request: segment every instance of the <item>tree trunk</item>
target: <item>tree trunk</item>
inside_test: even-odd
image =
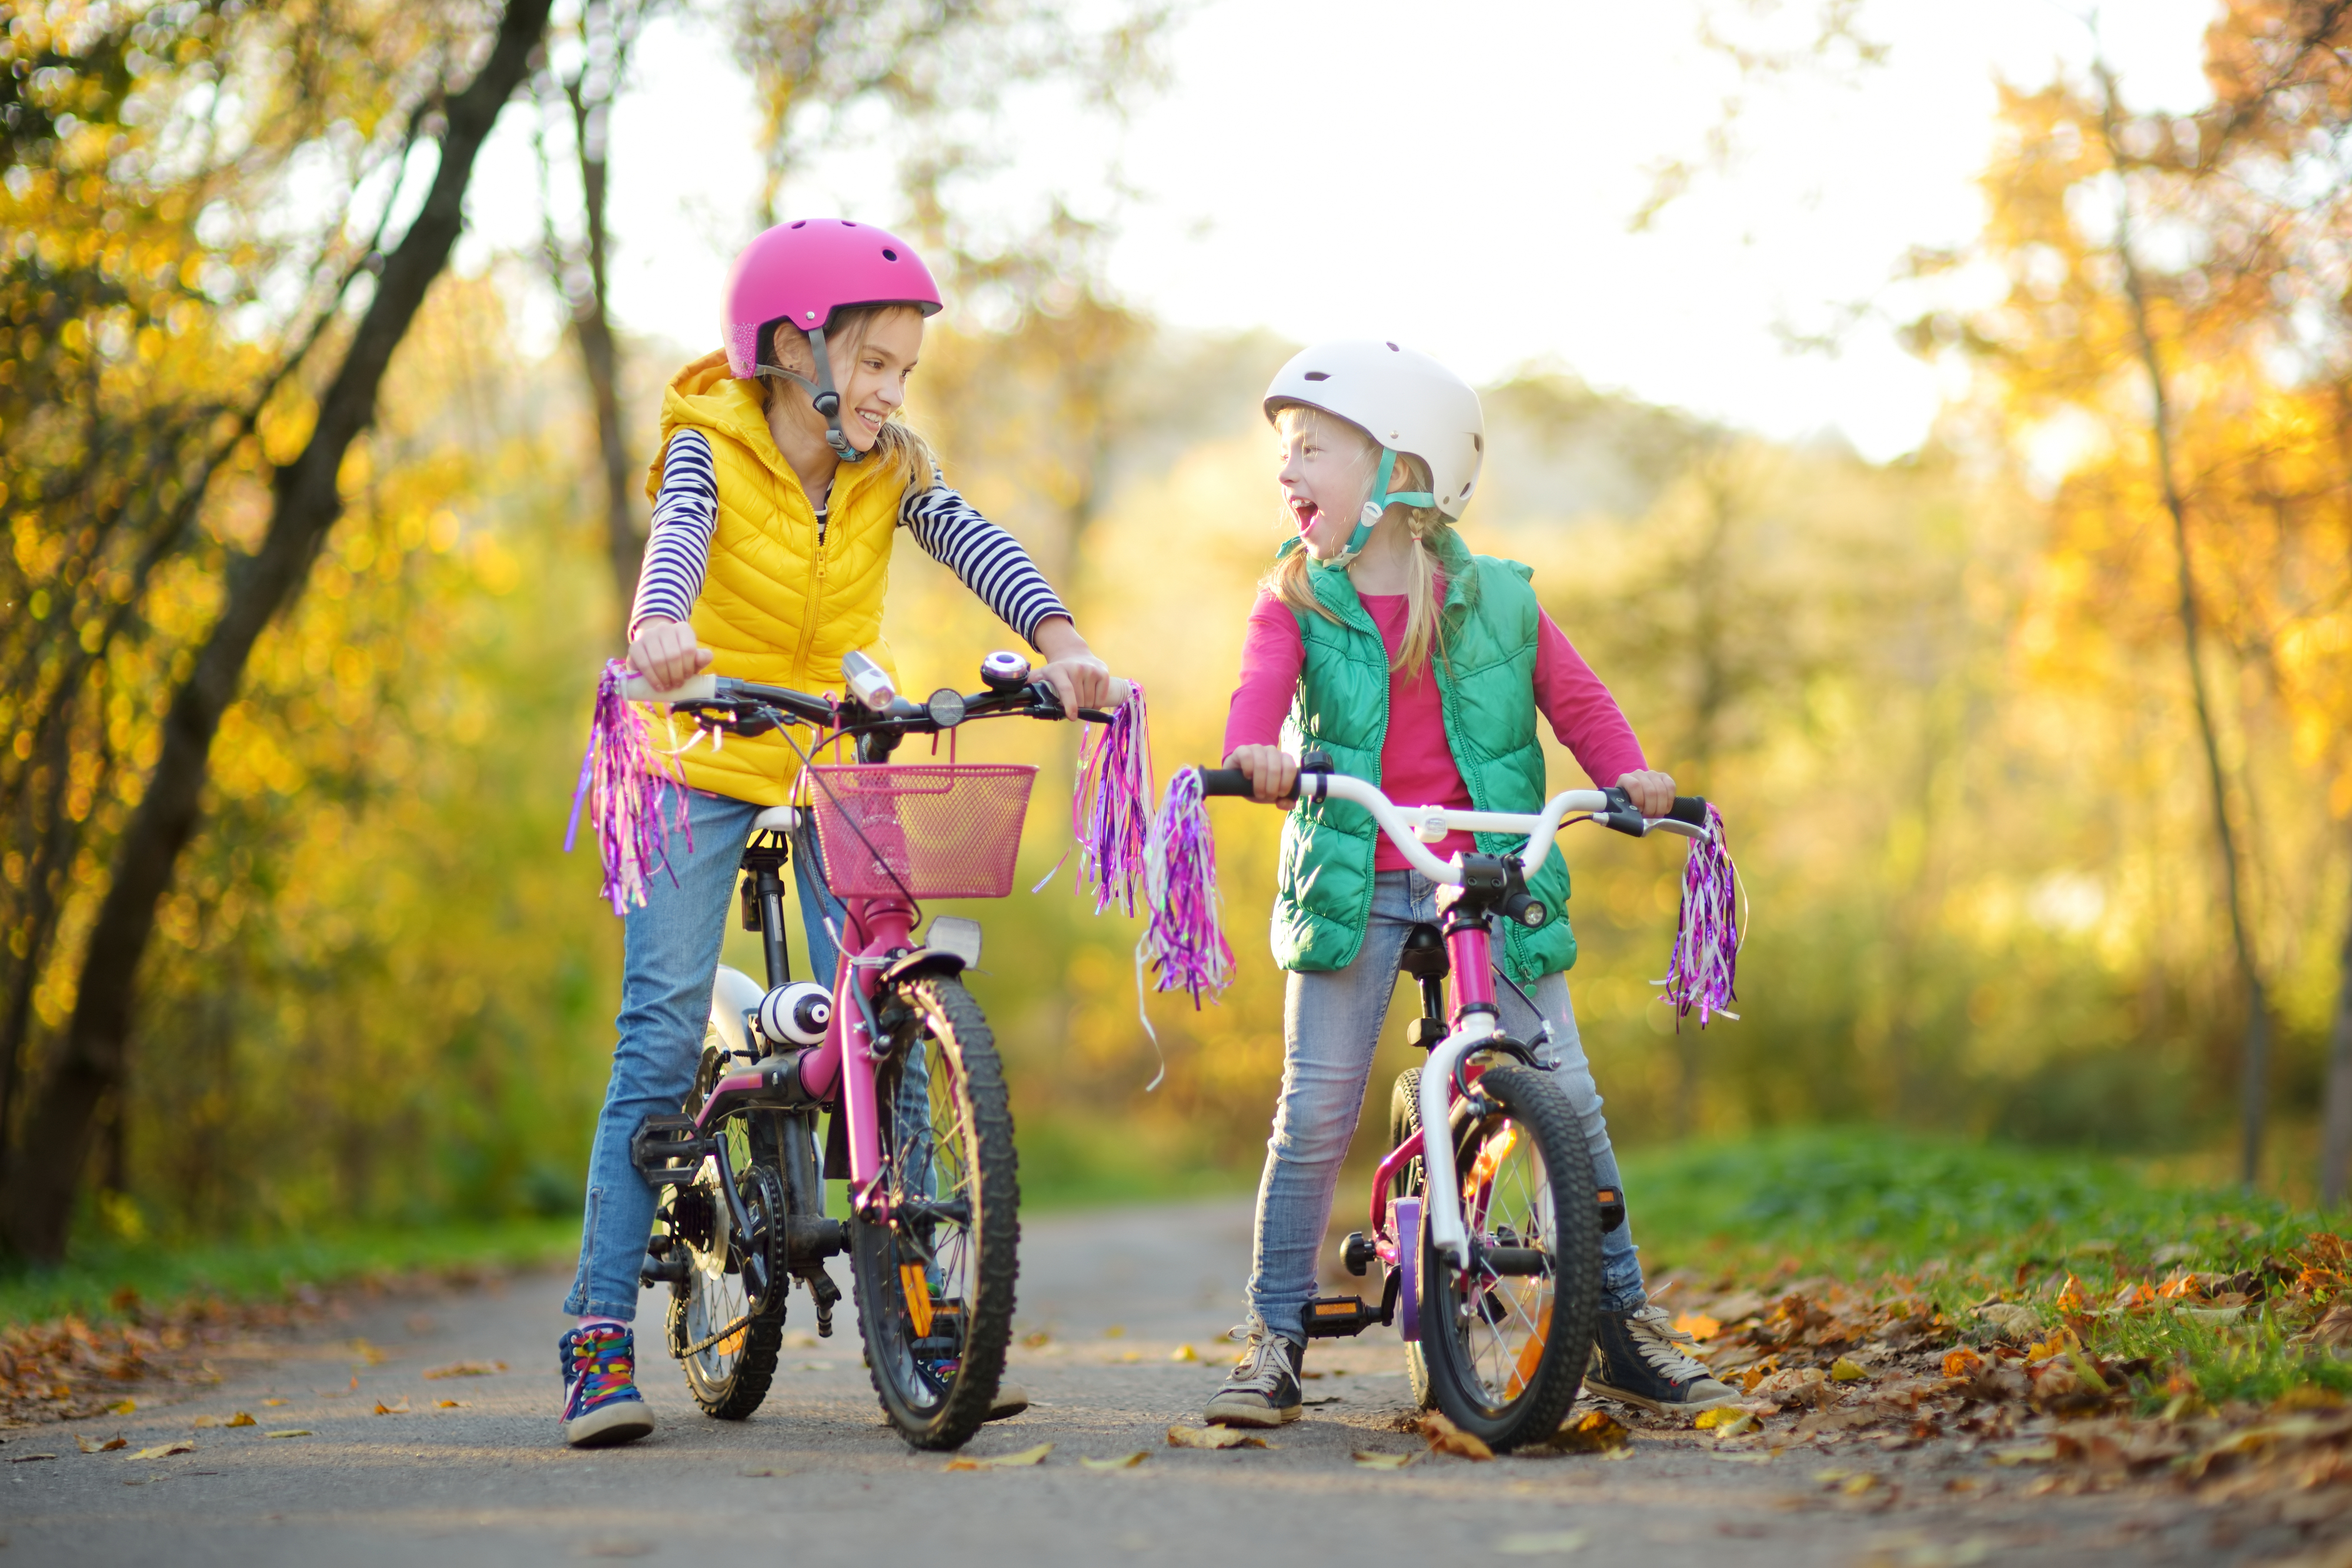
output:
[[[2185,503],[2175,472],[2168,389],[2152,327],[2145,283],[2133,251],[2132,215],[2117,125],[2118,98],[2114,77],[2103,58],[2095,64],[2103,91],[2103,134],[2118,183],[2116,249],[2150,398],[2150,423],[2160,489],[2175,538],[2179,614],[2223,876],[2230,925],[2248,1009],[2242,1055],[2242,1182],[2251,1188],[2258,1183],[2267,1108],[2269,1028],[2266,996],[2249,927],[2228,800],[2227,779],[2203,664],[2201,615],[2196,593]]]
[[[2344,1203],[2348,1183],[2352,1183],[2352,907],[2347,907],[2347,923],[2339,961],[2339,989],[2335,1009],[2324,1114],[2324,1137],[2320,1185],[2323,1205],[2332,1208]]]
[[[179,855],[196,827],[213,740],[257,640],[276,615],[298,596],[319,547],[342,510],[337,476],[350,446],[372,424],[383,376],[462,230],[465,195],[478,154],[538,46],[552,0],[510,0],[486,62],[470,85],[446,102],[438,166],[423,207],[399,245],[383,260],[374,297],[361,318],[342,362],[320,400],[315,431],[299,456],[275,475],[273,516],[259,549],[230,560],[224,611],[168,709],[155,772],[117,848],[112,878],[85,949],[73,1013],[60,1055],[34,1110],[0,1206],[0,1224],[13,1250],[36,1260],[61,1257],[101,1104],[121,1083],[135,1002],[135,977]]]
[[[571,300],[575,332],[591,392],[604,475],[606,550],[625,622],[632,608],[645,542],[636,522],[635,486],[637,472],[628,451],[618,392],[620,352],[609,319],[607,200],[609,179],[606,121],[625,67],[626,40],[616,25],[612,62],[598,84],[586,66],[564,89],[573,114],[574,136],[583,190],[589,288]]]

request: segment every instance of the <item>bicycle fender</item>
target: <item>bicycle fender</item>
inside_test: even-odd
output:
[[[917,947],[897,960],[881,973],[881,985],[887,987],[923,974],[941,974],[952,977],[960,976],[966,967],[965,960],[956,954],[937,948]]]

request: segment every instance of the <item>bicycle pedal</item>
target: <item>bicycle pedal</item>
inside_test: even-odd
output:
[[[1305,1308],[1303,1325],[1308,1339],[1358,1335],[1366,1328],[1384,1322],[1381,1311],[1369,1305],[1360,1298],[1350,1295],[1310,1299]]]
[[[1612,1232],[1625,1222],[1627,1212],[1622,1191],[1612,1188],[1601,1188],[1598,1193],[1601,1229],[1603,1234]]]
[[[691,1181],[708,1149],[693,1117],[678,1114],[648,1115],[630,1142],[632,1163],[649,1183],[656,1185],[677,1185]]]

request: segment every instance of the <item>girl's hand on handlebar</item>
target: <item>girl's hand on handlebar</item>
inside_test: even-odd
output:
[[[1646,770],[1628,771],[1615,781],[1616,787],[1625,790],[1636,809],[1646,818],[1664,818],[1673,810],[1675,792],[1675,782],[1671,776],[1661,771]]]
[[[658,689],[670,690],[712,665],[714,656],[711,650],[699,645],[690,624],[664,618],[649,619],[641,628],[629,651],[627,662],[634,670]]]
[[[1108,668],[1093,652],[1066,618],[1055,615],[1037,627],[1034,644],[1048,661],[1035,677],[1050,685],[1061,702],[1065,716],[1075,716],[1079,707],[1108,711],[1118,706]]]
[[[1297,760],[1276,746],[1245,746],[1237,748],[1224,759],[1223,767],[1240,769],[1250,777],[1258,801],[1284,801],[1294,793],[1298,768]]]

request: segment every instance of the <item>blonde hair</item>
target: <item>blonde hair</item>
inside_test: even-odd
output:
[[[1450,539],[1451,522],[1438,508],[1391,504],[1384,516],[1402,514],[1413,545],[1410,554],[1407,625],[1392,668],[1418,676],[1425,670],[1433,651],[1444,660],[1445,652],[1437,587],[1439,554]],[[1287,437],[1303,425],[1308,434],[1330,441],[1336,437],[1360,447],[1358,511],[1368,499],[1382,446],[1367,430],[1342,417],[1306,403],[1286,403],[1276,412],[1276,427]],[[1296,611],[1309,611],[1337,624],[1339,619],[1318,600],[1307,576],[1313,562],[1303,547],[1286,551],[1259,586]],[[1401,452],[1391,479],[1391,489],[1428,491],[1432,486],[1428,466],[1418,456]]]
[[[901,493],[925,494],[934,486],[936,458],[925,439],[903,420],[903,409],[895,411],[877,431],[876,444],[869,455],[897,482]],[[885,305],[849,308],[837,310],[826,333],[828,359],[852,363],[877,323],[887,313],[916,310],[911,305]],[[814,369],[807,334],[784,320],[774,324],[765,363],[782,365],[784,343],[797,339]],[[771,407],[776,390],[773,377],[763,375],[755,379],[763,413]]]

